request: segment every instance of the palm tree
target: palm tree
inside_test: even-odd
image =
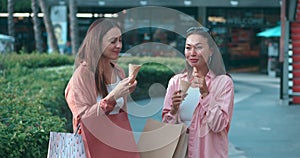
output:
[[[15,36],[14,25],[13,12],[14,14],[14,0],[8,0],[7,2],[8,18],[8,32],[9,36],[15,37],[13,36]],[[14,48],[13,49],[14,51]]]
[[[38,9],[39,9],[37,0],[31,0],[31,6],[33,14],[33,20],[34,30],[35,44],[36,50],[40,53],[44,52],[43,51],[43,46],[42,33],[40,27],[40,21],[37,15],[38,13]]]
[[[70,13],[69,11],[70,24],[71,38],[72,50],[72,54],[75,55],[76,55],[77,51],[79,47],[78,30],[78,24],[76,16],[77,12],[77,5],[76,0],[69,0],[69,7]]]
[[[49,37],[50,42],[50,46],[52,50],[52,52],[57,52],[58,54],[59,50],[56,37],[55,38],[52,22],[50,18],[50,14],[48,5],[46,1],[44,0],[38,0],[40,6],[42,11],[44,14],[43,18],[47,33]]]

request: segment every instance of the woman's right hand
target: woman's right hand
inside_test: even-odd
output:
[[[120,81],[116,87],[108,94],[108,96],[112,96],[117,100],[118,98],[126,96],[133,92],[133,91],[135,88],[137,84],[137,81],[136,81],[131,84],[130,81],[130,79],[131,81],[133,76],[131,76],[129,77],[124,79]]]
[[[183,99],[184,99],[184,97],[181,93],[181,90],[177,90],[179,91],[175,91],[172,96],[172,104],[171,113],[172,115],[176,114],[179,108],[180,104],[181,104]]]

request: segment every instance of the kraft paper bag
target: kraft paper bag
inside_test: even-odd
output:
[[[184,140],[186,135],[186,128],[184,124],[173,124],[163,123],[152,119],[148,119],[142,133],[138,142],[138,146],[140,153],[141,158],[157,158],[161,157],[164,158],[184,158],[186,154],[187,144],[187,140]]]
[[[187,154],[188,142],[188,134],[185,133],[186,130],[182,130],[185,132],[182,132],[176,148],[174,153],[173,158],[187,158]]]
[[[133,79],[130,81],[131,85],[134,81],[141,67],[141,65],[129,64],[128,67],[129,65],[128,69],[129,67],[128,71],[129,69],[128,75],[129,73],[129,76],[133,75]]]

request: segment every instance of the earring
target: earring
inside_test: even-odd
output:
[[[209,66],[211,63],[211,59],[212,61],[211,57],[212,59],[211,55],[208,60],[208,61]]]

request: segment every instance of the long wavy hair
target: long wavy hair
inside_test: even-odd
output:
[[[104,66],[102,61],[104,60],[103,55],[103,50],[106,48],[102,48],[102,41],[104,36],[107,32],[113,28],[117,27],[121,30],[118,24],[114,21],[109,19],[102,18],[96,20],[91,24],[81,45],[78,51],[77,56],[75,60],[75,69],[83,62],[85,61],[89,67],[89,68],[95,75],[95,82],[97,87],[96,88],[98,92],[103,97],[105,97],[108,93],[106,86],[107,82],[104,75]]]

